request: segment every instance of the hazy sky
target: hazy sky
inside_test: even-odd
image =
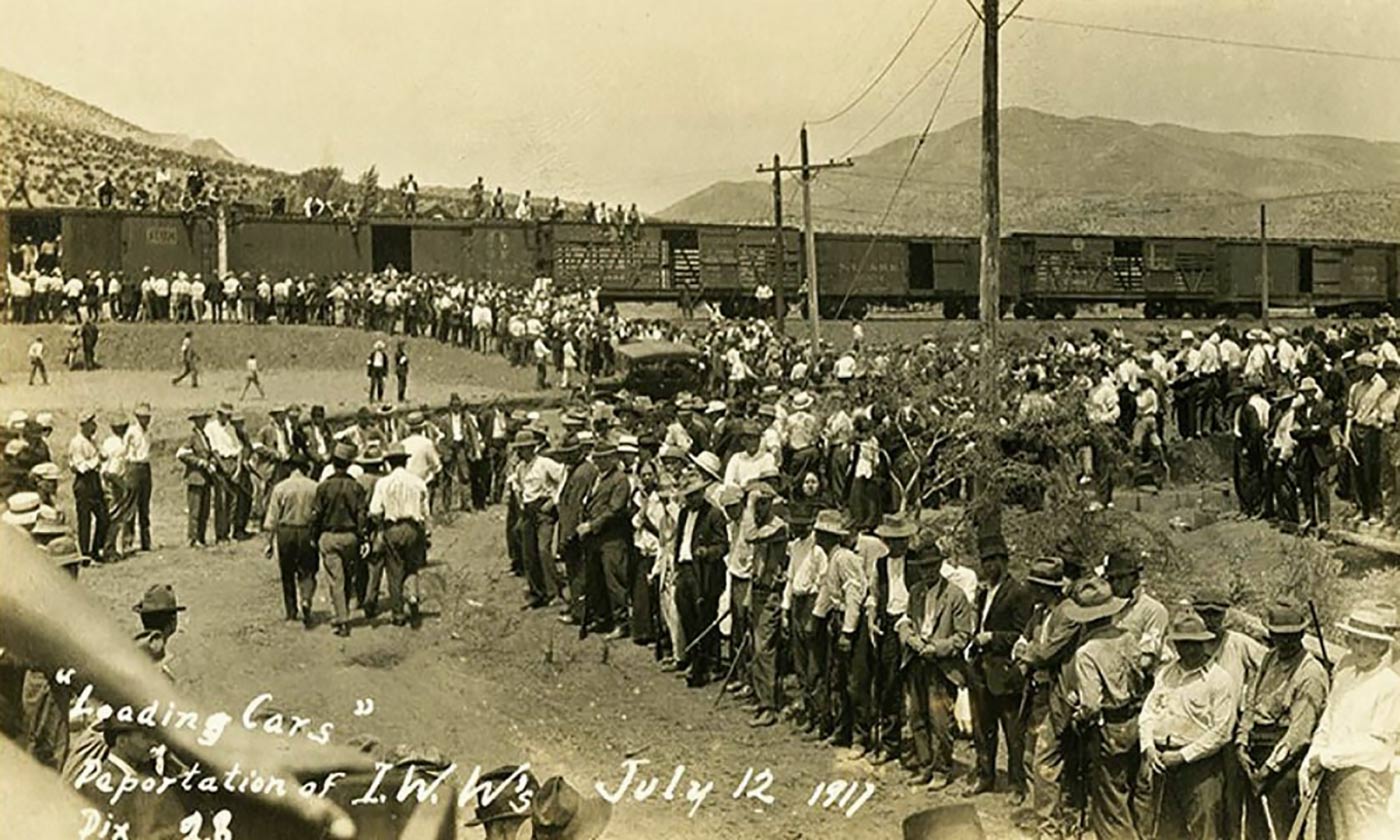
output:
[[[373,162],[386,182],[412,170],[421,183],[466,184],[483,174],[487,183],[586,200],[634,201],[653,211],[717,179],[744,180],[757,162],[795,151],[797,126],[837,111],[879,71],[927,8],[929,0],[376,0],[0,0],[7,31],[0,63],[152,130],[212,136],[249,161],[289,170],[334,162],[352,177]],[[1013,21],[1003,27],[1002,103],[1056,112],[1266,133],[1327,133],[1400,141],[1400,65],[1179,42]],[[1356,52],[1400,54],[1400,0],[1024,0],[1025,15]],[[877,121],[974,17],[965,0],[940,0],[905,54],[873,94],[842,119],[812,129],[814,158],[840,154]],[[922,128],[952,63],[950,58],[857,152]],[[980,33],[974,41],[935,128],[976,114],[980,68]]]

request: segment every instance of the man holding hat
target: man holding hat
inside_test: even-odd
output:
[[[333,622],[337,636],[349,636],[348,581],[358,557],[360,536],[365,532],[364,517],[367,506],[363,487],[347,472],[356,452],[350,444],[341,441],[335,445],[332,455],[333,474],[318,484],[312,508],[312,534],[318,547],[321,565],[328,577],[335,614]]]
[[[954,706],[958,688],[967,682],[961,657],[973,637],[975,615],[963,592],[940,574],[941,553],[931,541],[908,559],[907,605],[893,625],[890,635],[899,641],[899,664],[904,667],[902,690],[908,711],[914,751],[914,783],[938,791],[952,783],[953,761]],[[881,523],[895,564],[903,566],[914,529],[902,516]],[[887,559],[879,560],[871,584],[872,591],[894,586],[894,576],[883,568]],[[881,733],[884,739],[897,741],[900,736],[897,718],[892,720],[894,732]]]
[[[1400,832],[1387,806],[1394,784],[1393,762],[1400,748],[1400,676],[1392,666],[1389,654],[1400,616],[1392,603],[1364,602],[1353,608],[1340,625],[1350,652],[1336,665],[1327,702],[1299,772],[1300,792],[1305,801],[1317,796],[1317,836],[1324,838],[1389,838]]]
[[[1306,611],[1295,599],[1284,597],[1269,604],[1265,622],[1271,645],[1253,679],[1246,687],[1234,740],[1236,761],[1247,782],[1249,794],[1245,797],[1247,840],[1271,840],[1269,826],[1292,826],[1300,806],[1298,783],[1299,766],[1326,702],[1329,676],[1321,663],[1302,646],[1306,623]]]
[[[1205,838],[1229,837],[1224,799],[1226,772],[1221,756],[1233,732],[1239,695],[1228,673],[1208,656],[1205,646],[1214,637],[1196,612],[1185,610],[1173,620],[1167,639],[1175,646],[1179,658],[1161,667],[1139,717],[1138,728],[1144,766],[1154,776],[1156,814],[1138,815],[1150,836]]]
[[[150,521],[150,505],[153,487],[150,459],[151,447],[149,437],[152,414],[151,404],[144,402],[137,404],[133,412],[135,422],[129,425],[124,435],[127,465],[134,511],[134,519],[139,536],[140,551],[146,552],[151,550]]]
[[[317,488],[317,483],[307,476],[308,462],[302,453],[293,453],[286,458],[288,475],[274,486],[267,500],[262,528],[268,539],[266,555],[276,557],[280,571],[286,621],[293,621],[300,617],[307,630],[312,626],[311,608],[314,599],[319,561],[318,550],[312,535],[312,517]]]
[[[1134,840],[1138,837],[1131,809],[1139,761],[1137,716],[1140,709],[1141,676],[1133,656],[1136,651],[1128,632],[1113,622],[1127,604],[1127,599],[1115,595],[1107,580],[1091,577],[1075,585],[1063,614],[1081,627],[1080,642],[1071,659],[1075,689],[1072,713],[1083,758],[1076,769],[1086,775],[1088,824],[1099,840]]]
[[[68,450],[69,468],[74,476],[73,489],[80,546],[83,554],[98,562],[102,560],[102,548],[106,543],[109,519],[100,472],[102,461],[96,442],[97,422],[95,412],[87,411],[80,416],[79,429],[70,442]]]

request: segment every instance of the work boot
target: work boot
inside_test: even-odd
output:
[[[422,623],[420,607],[417,599],[410,599],[408,602],[408,619],[410,624],[413,629],[419,629]]]
[[[756,728],[768,727],[777,723],[777,717],[770,709],[760,709],[756,716],[750,722],[750,726]]]
[[[302,604],[302,622],[305,629],[309,630],[313,628],[314,622],[310,604]]]

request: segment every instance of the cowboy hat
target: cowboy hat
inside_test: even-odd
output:
[[[1352,609],[1345,619],[1337,624],[1347,634],[1365,638],[1384,641],[1392,641],[1395,627],[1400,624],[1400,618],[1394,605],[1382,602],[1365,602]]]
[[[1302,606],[1295,600],[1286,596],[1277,599],[1267,607],[1265,622],[1265,629],[1272,635],[1281,635],[1301,633],[1306,630],[1306,619]]]
[[[874,532],[877,537],[889,538],[911,539],[917,532],[917,526],[907,515],[900,513],[883,515],[881,523],[876,527]]]
[[[158,584],[150,587],[142,597],[141,601],[132,607],[133,611],[142,614],[173,612],[185,611],[186,607],[178,604],[172,587],[168,584]]]
[[[1202,618],[1194,611],[1187,610],[1176,616],[1172,621],[1168,632],[1165,638],[1172,642],[1207,642],[1213,640],[1214,636],[1206,627]]]
[[[88,561],[81,553],[76,541],[72,537],[61,536],[48,543],[45,549],[51,558],[61,567],[65,567],[73,565],[86,565]]]
[[[850,533],[844,516],[839,510],[831,509],[825,509],[817,513],[814,523],[814,530],[838,536],[846,536]]]
[[[591,840],[600,836],[606,828],[611,816],[611,804],[599,797],[583,797],[561,777],[557,776],[546,781],[532,798],[530,818],[534,837],[540,840]]]
[[[1080,582],[1071,594],[1071,600],[1065,605],[1064,614],[1067,619],[1076,623],[1083,624],[1115,615],[1127,605],[1127,599],[1114,596],[1111,587],[1105,579],[1094,577]]]
[[[337,442],[332,451],[332,459],[337,461],[350,462],[354,460],[357,454],[357,449],[355,445],[347,441]]]

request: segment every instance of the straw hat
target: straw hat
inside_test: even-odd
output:
[[[7,500],[7,510],[0,517],[1,522],[26,528],[35,524],[38,516],[41,500],[38,494],[30,491],[24,491],[10,495]]]
[[[1345,633],[1359,637],[1389,642],[1393,640],[1394,628],[1400,625],[1400,617],[1394,605],[1383,602],[1364,602],[1353,609],[1338,625]]]
[[[1201,617],[1195,611],[1187,610],[1176,616],[1172,621],[1166,639],[1173,642],[1207,642],[1213,640],[1214,636],[1206,627]]]
[[[818,512],[814,522],[814,530],[838,536],[846,536],[850,533],[844,516],[839,510],[831,509],[825,509]]]
[[[715,452],[703,451],[697,455],[689,456],[692,463],[700,470],[716,480],[721,479],[723,467],[719,457]]]
[[[917,533],[917,525],[905,514],[898,513],[884,515],[880,524],[876,527],[874,532],[876,536],[883,538],[910,539]]]
[[[1055,557],[1041,557],[1032,561],[1029,567],[1026,579],[1028,583],[1054,588],[1061,588],[1069,582],[1064,573],[1064,565],[1062,559]]]

